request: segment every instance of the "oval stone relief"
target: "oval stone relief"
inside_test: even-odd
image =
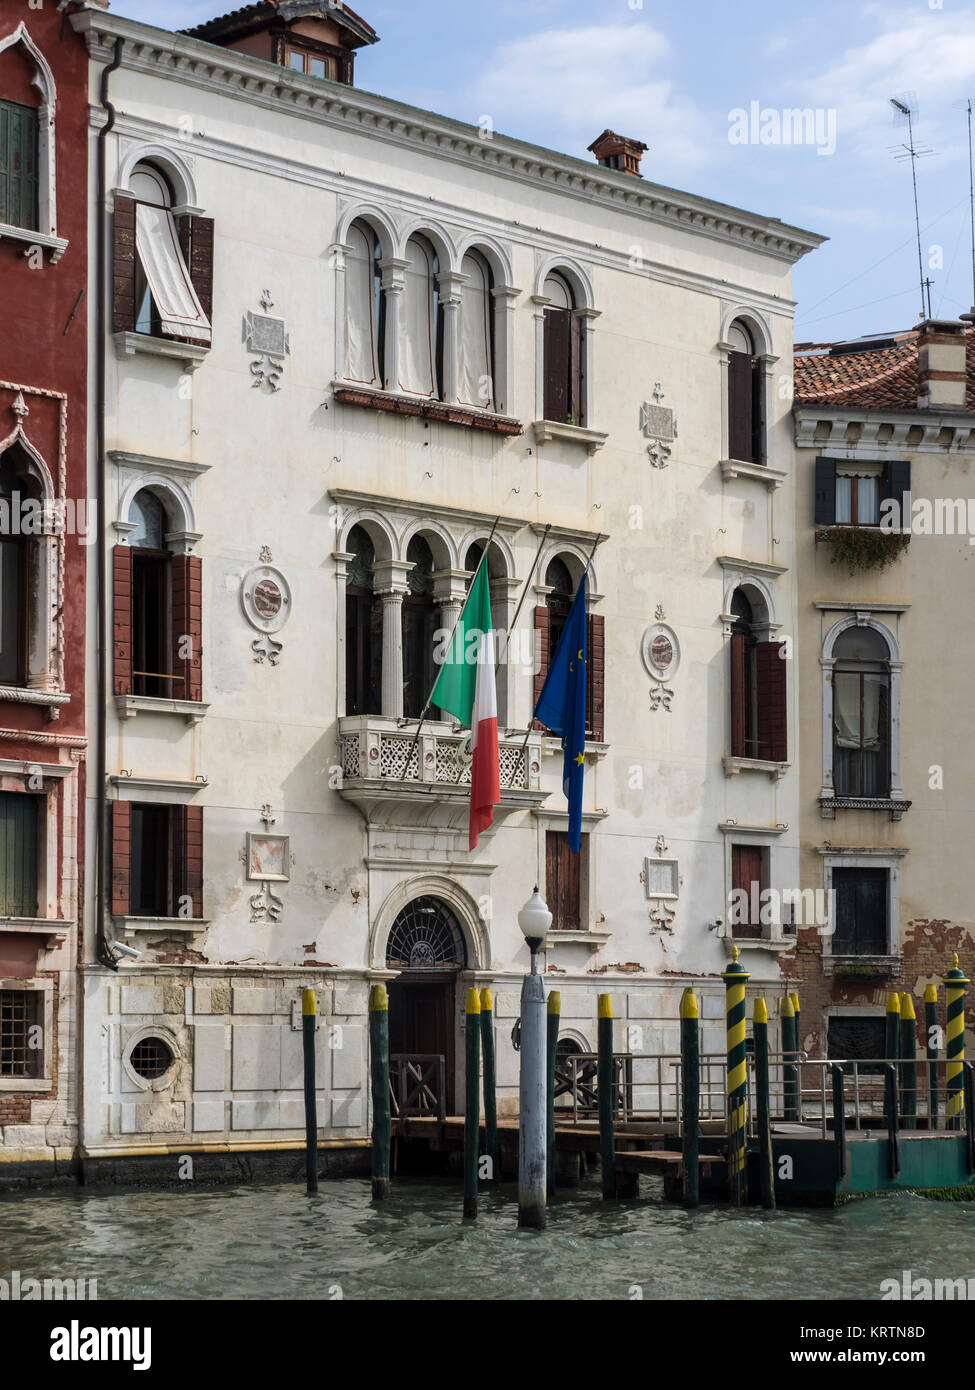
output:
[[[283,574],[275,568],[265,565],[254,569],[245,576],[241,590],[241,600],[244,613],[247,619],[254,628],[263,633],[274,633],[282,628],[290,616],[291,602],[290,588]]]
[[[662,682],[671,679],[675,674],[680,662],[680,646],[675,633],[669,626],[657,623],[647,629],[642,639],[641,650],[644,665],[649,675],[655,680]]]

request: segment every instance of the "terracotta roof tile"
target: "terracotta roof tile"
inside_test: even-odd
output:
[[[262,12],[271,12],[279,6],[280,0],[256,0],[256,2],[234,9],[195,26],[187,28],[184,32],[192,36],[204,36],[213,26],[232,19],[244,19],[260,16]],[[376,33],[370,25],[348,6],[343,6],[344,14],[371,33]],[[341,19],[342,10],[335,17]]]
[[[848,351],[850,344],[796,344],[794,361],[795,402],[799,404],[818,404],[826,406],[912,411],[917,409],[918,389],[918,333],[912,331],[888,335],[884,346]],[[975,329],[969,328],[966,333],[967,378],[967,411],[975,410]]]

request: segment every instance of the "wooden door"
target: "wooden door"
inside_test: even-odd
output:
[[[455,974],[431,979],[429,974],[418,972],[413,977],[405,973],[388,984],[389,1006],[390,1054],[443,1055],[445,1062],[445,1102],[448,1113],[453,1113],[454,1023]]]

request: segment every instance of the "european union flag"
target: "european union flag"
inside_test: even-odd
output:
[[[582,803],[585,762],[585,737],[587,694],[587,579],[584,573],[577,590],[566,624],[551,662],[547,677],[535,709],[535,717],[554,734],[561,737],[564,757],[563,770],[563,787],[569,807],[568,835],[570,847],[577,854],[580,850]]]

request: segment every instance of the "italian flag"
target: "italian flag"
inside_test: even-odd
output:
[[[486,564],[481,564],[447,649],[445,659],[432,695],[432,703],[454,716],[461,724],[470,729],[473,754],[469,830],[469,850],[477,846],[480,833],[493,823],[493,806],[500,801],[500,780],[494,638],[491,626],[489,580]]]

